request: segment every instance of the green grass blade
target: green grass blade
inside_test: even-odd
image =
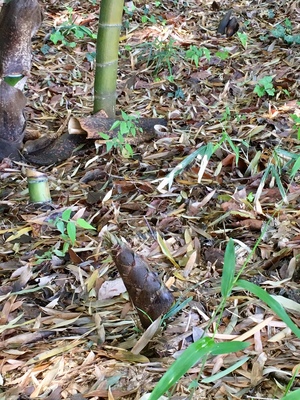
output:
[[[178,358],[170,367],[163,376],[155,387],[148,400],[158,400],[160,396],[161,396],[180,379],[186,372],[202,358],[210,353],[215,344],[214,340],[211,338],[205,337],[198,340],[189,346]]]
[[[201,383],[210,383],[220,379],[227,375],[238,368],[246,362],[250,357],[248,356],[246,356],[231,366],[220,372],[209,377],[205,378],[201,380]]]
[[[298,157],[295,162],[292,168],[290,175],[291,178],[294,178],[297,172],[299,171],[300,167],[300,157]]]
[[[235,260],[236,262],[235,256],[234,243],[232,239],[230,239],[226,247],[224,258],[224,264],[221,282],[221,293],[224,298],[226,298],[229,296],[232,289],[235,271]]]
[[[260,299],[271,308],[274,312],[293,332],[300,339],[300,329],[295,325],[286,312],[282,306],[263,289],[256,285],[250,282],[243,280],[238,280],[236,285],[250,292],[256,296]]]
[[[185,308],[186,305],[192,300],[193,300],[193,297],[191,296],[183,301],[179,298],[176,302],[170,309],[163,317],[162,319],[162,323],[167,319],[171,318],[172,317],[178,313],[180,311]]]
[[[283,397],[281,400],[299,400],[300,398],[300,389],[297,390],[292,392]]]
[[[283,186],[279,175],[278,172],[275,167],[272,166],[272,175],[274,176],[279,190],[282,198],[285,204],[288,204],[288,202],[285,190]]]

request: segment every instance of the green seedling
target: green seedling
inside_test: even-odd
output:
[[[163,17],[159,16],[155,17],[154,15],[150,15],[150,10],[148,7],[144,7],[143,12],[144,10],[144,15],[142,15],[141,20],[142,23],[144,24],[148,22],[152,24],[156,24],[159,22],[163,25],[165,25],[166,21]],[[159,5],[161,3],[159,2],[155,2]]]
[[[251,203],[253,202],[255,197],[251,191],[247,196],[247,200],[250,204]]]
[[[245,50],[247,47],[248,35],[245,33],[237,32],[237,34],[241,43]]]
[[[228,51],[224,50],[220,50],[216,52],[215,55],[217,57],[221,59],[221,60],[225,60],[229,58],[230,54]]]
[[[50,36],[50,39],[55,45],[60,42],[64,45],[72,48],[76,46],[76,41],[70,41],[66,38],[71,35],[75,36],[76,39],[81,39],[86,36],[96,40],[97,35],[93,33],[90,29],[84,26],[78,25],[73,23],[72,19],[73,9],[70,7],[66,7],[69,13],[68,21],[55,29],[53,31]],[[47,52],[47,47],[43,46],[43,53]]]
[[[152,42],[145,42],[135,47],[142,50],[138,56],[138,63],[147,63],[147,67],[149,68],[153,67],[153,74],[157,79],[157,75],[162,71],[167,69],[169,74],[167,79],[172,82],[174,81],[172,69],[174,65],[177,63],[180,56],[180,48],[174,44],[174,39],[170,38],[168,42],[166,42],[156,39]]]
[[[272,82],[273,81],[273,77],[271,76],[265,76],[259,80],[254,89],[254,93],[255,93],[260,97],[264,96],[265,95],[274,96],[275,92],[275,89]]]
[[[209,62],[211,57],[210,52],[206,47],[198,47],[194,45],[191,45],[189,49],[187,50],[185,54],[185,58],[188,60],[191,60],[196,66],[197,67],[199,66],[199,62],[200,58],[205,57]]]
[[[230,120],[231,112],[229,106],[226,106],[225,110],[222,114],[221,119],[222,122],[226,122]]]
[[[142,128],[137,126],[139,117],[134,115],[129,115],[121,110],[122,120],[118,120],[114,122],[109,131],[117,130],[117,135],[111,138],[108,134],[101,132],[99,134],[106,142],[106,149],[108,153],[112,149],[119,149],[126,158],[133,156],[133,150],[130,144],[125,141],[129,137],[135,137],[138,131],[142,133]]]
[[[288,44],[300,44],[300,35],[298,34],[292,34],[292,27],[293,29],[291,22],[288,18],[286,18],[283,25],[281,24],[277,25],[271,32],[271,33],[274,37],[279,38],[283,40]]]
[[[85,229],[91,230],[95,230],[95,228],[82,218],[78,218],[76,221],[71,219],[71,215],[72,211],[71,209],[67,209],[63,211],[63,212],[61,217],[56,218],[53,222],[53,224],[58,231],[60,232],[60,236],[63,241],[63,246],[62,250],[53,249],[53,253],[59,257],[63,257],[67,252],[70,246],[75,246],[76,242],[77,232],[78,227]]]
[[[295,114],[291,114],[290,116],[294,122],[293,129],[296,129],[297,133],[297,139],[300,140],[300,116],[299,116]]]

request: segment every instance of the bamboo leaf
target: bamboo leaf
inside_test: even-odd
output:
[[[195,342],[188,347],[178,358],[171,366],[163,376],[158,383],[151,394],[148,400],[158,400],[161,395],[162,395],[180,379],[191,367],[201,360],[204,356],[209,354],[213,348],[215,344],[212,338],[204,337]]]
[[[74,245],[76,240],[76,225],[74,221],[69,221],[67,224],[67,230],[68,236],[72,244]]]
[[[286,312],[282,306],[263,289],[256,285],[250,282],[243,280],[238,280],[236,285],[254,294],[272,309],[277,316],[289,327],[298,338],[300,338],[300,329],[295,325]]]
[[[224,258],[224,264],[221,282],[221,293],[224,298],[226,298],[229,296],[232,289],[235,271],[235,261],[236,263],[235,254],[234,243],[232,239],[230,239],[226,247]]]
[[[211,351],[212,355],[218,355],[223,354],[232,353],[244,350],[245,348],[249,347],[250,343],[246,342],[236,341],[232,341],[230,342],[226,342],[216,343]]]
[[[236,363],[229,367],[224,370],[223,370],[216,374],[209,377],[205,378],[200,381],[203,383],[209,383],[214,382],[222,378],[235,370],[245,363],[251,357],[247,356],[236,362]]]
[[[96,228],[91,225],[86,221],[82,218],[78,218],[76,221],[76,224],[80,227],[84,229],[88,229],[95,230]]]

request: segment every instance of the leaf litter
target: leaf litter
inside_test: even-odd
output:
[[[297,127],[291,114],[299,115],[299,43],[291,44],[271,32],[289,20],[296,36],[299,24],[300,12],[297,1],[225,2],[171,1],[147,3],[141,0],[126,3],[121,39],[118,80],[118,108],[128,113],[139,113],[143,117],[168,117],[168,129],[157,140],[136,144],[133,159],[124,159],[119,152],[106,153],[103,142],[79,157],[72,157],[59,165],[38,168],[49,177],[52,204],[39,207],[29,204],[24,164],[4,160],[0,166],[1,187],[0,340],[0,398],[19,399],[23,398],[76,399],[119,398],[138,399],[151,389],[183,350],[202,336],[220,302],[222,270],[225,248],[229,238],[233,239],[239,271],[263,231],[262,238],[241,277],[262,287],[282,304],[295,324],[299,326],[299,164]],[[247,340],[251,347],[237,353],[219,355],[207,360],[204,367],[196,365],[176,384],[171,398],[215,399],[280,398],[299,363],[299,341],[282,321],[263,303],[242,288],[237,288],[229,297],[215,336],[218,341]],[[49,40],[54,28],[71,19],[72,23],[97,31],[98,6],[92,2],[44,2],[44,21],[33,42],[33,65],[28,82],[26,115],[28,119],[26,139],[34,139],[42,135],[55,136],[65,129],[70,115],[80,118],[91,114],[95,42],[90,36],[74,39],[71,32],[67,39],[75,42],[75,47],[59,42],[55,45]],[[157,323],[143,333],[137,314],[120,284],[118,273],[111,256],[102,243],[102,234],[106,230],[121,237],[136,253],[146,258],[184,308],[167,320],[161,329]],[[75,241],[64,251],[65,238],[55,224],[67,208],[72,222],[81,217],[97,230],[77,228]],[[239,32],[248,35],[245,43],[236,34],[229,38],[217,34],[218,24],[230,8],[240,23]],[[270,77],[276,94],[259,96],[255,87],[265,76]],[[236,369],[214,381],[210,377],[236,364]],[[199,53],[186,53],[192,46],[203,50]],[[300,386],[298,374],[294,382],[294,389]],[[211,327],[207,335],[214,335]]]

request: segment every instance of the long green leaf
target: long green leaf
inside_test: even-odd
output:
[[[238,280],[236,284],[244,289],[249,291],[255,295],[259,298],[270,307],[279,318],[286,323],[286,324],[293,332],[300,339],[300,329],[295,325],[286,312],[282,306],[263,289],[256,285],[250,282],[243,280]]]
[[[278,172],[274,166],[272,166],[272,174],[275,178],[277,185],[278,188],[282,198],[285,204],[288,204],[288,202],[284,187],[283,186],[279,175]]]
[[[205,378],[201,380],[201,383],[210,383],[220,379],[227,375],[238,368],[246,362],[246,361],[251,357],[247,356],[238,361],[236,363],[229,367],[224,370],[220,371],[220,372],[209,377]]]
[[[292,392],[283,397],[281,400],[299,400],[300,398],[300,389],[297,390]]]
[[[73,246],[75,244],[76,238],[76,225],[74,221],[69,221],[67,224],[67,230],[68,236]]]
[[[171,366],[163,376],[155,387],[148,400],[158,400],[160,396],[161,396],[181,378],[186,372],[202,358],[210,353],[215,344],[214,340],[211,338],[205,337],[198,340],[189,346],[178,358]]]
[[[235,256],[234,243],[232,239],[230,239],[226,247],[224,258],[224,265],[222,274],[221,285],[221,293],[224,298],[227,298],[230,294],[232,289],[235,271],[235,264],[236,260]]]
[[[250,346],[250,343],[246,342],[234,341],[230,341],[232,342],[226,342],[216,343],[211,351],[212,355],[217,355],[231,353],[241,351]]]
[[[300,157],[298,157],[295,162],[292,168],[290,175],[291,178],[295,178],[294,177],[299,170],[300,168]]]

